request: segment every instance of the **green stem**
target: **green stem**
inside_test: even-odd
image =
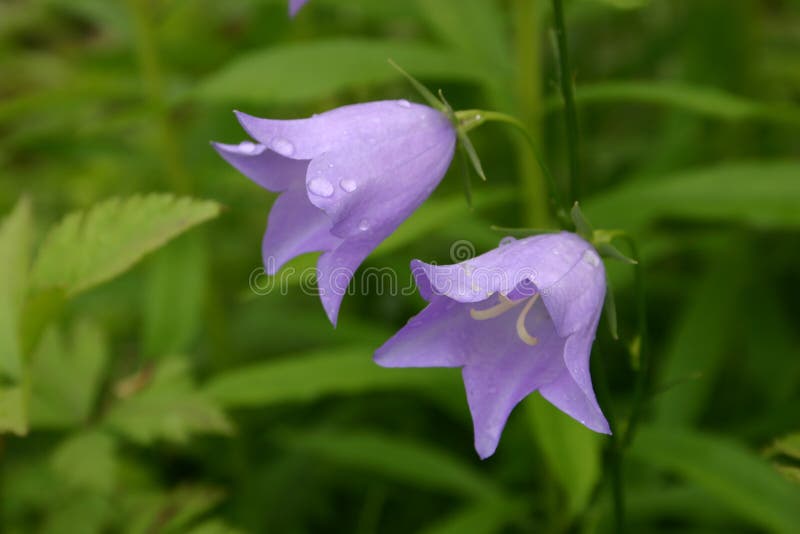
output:
[[[128,6],[131,13],[135,28],[137,57],[146,87],[148,101],[150,106],[156,114],[160,148],[166,171],[176,193],[187,194],[191,192],[191,179],[182,157],[174,126],[171,120],[166,102],[166,94],[165,85],[158,53],[157,44],[146,0],[128,0]]]
[[[465,132],[486,122],[500,122],[512,125],[522,134],[540,170],[546,181],[551,206],[556,217],[561,222],[567,221],[568,206],[563,203],[554,177],[546,165],[542,155],[531,133],[524,123],[515,117],[501,112],[478,110],[465,110],[454,113]]]
[[[643,263],[635,240],[629,236],[625,234],[618,236],[628,244],[632,258],[638,262],[635,266],[634,285],[636,296],[636,308],[639,337],[639,368],[634,389],[634,396],[628,425],[622,442],[622,446],[627,446],[631,443],[637,426],[640,421],[650,381],[651,358],[650,354],[648,328],[646,315],[645,276]]]
[[[527,134],[536,143],[540,136],[540,123],[542,99],[541,80],[542,76],[541,57],[541,37],[542,19],[538,0],[513,0],[514,41],[515,73],[512,87],[513,93],[509,95],[511,100],[509,109],[520,118]],[[547,207],[547,186],[539,165],[534,161],[535,155],[531,154],[523,143],[518,141],[517,148],[520,182],[524,204],[524,224],[536,227],[547,227],[551,225]]]
[[[578,200],[581,196],[580,185],[580,163],[579,134],[577,112],[575,101],[573,80],[569,57],[567,39],[562,0],[552,0],[557,48],[559,67],[559,75],[561,91],[564,102],[564,109],[567,141],[569,157],[570,177],[569,183],[568,198],[572,201]]]

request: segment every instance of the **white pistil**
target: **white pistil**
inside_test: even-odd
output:
[[[526,330],[525,323],[526,318],[530,310],[536,302],[539,296],[538,292],[537,294],[530,298],[521,312],[517,319],[516,325],[517,333],[520,339],[527,344],[533,346],[538,343],[538,339],[530,335]]]

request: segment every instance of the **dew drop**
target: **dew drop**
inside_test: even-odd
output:
[[[515,242],[517,240],[513,237],[509,236],[502,238],[499,243],[499,246],[506,246],[511,244]]]
[[[294,145],[289,141],[281,137],[277,137],[272,140],[271,144],[271,148],[276,152],[281,155],[285,156],[289,156],[293,154],[295,149]]]
[[[355,191],[358,187],[356,181],[351,179],[342,179],[339,184],[342,189],[346,192],[350,193]]]
[[[369,230],[370,226],[369,220],[363,219],[359,222],[358,227],[360,231],[365,231]]]
[[[406,108],[410,108],[411,106],[410,102],[404,99],[400,99],[402,100],[398,100],[397,103],[400,107]]]
[[[586,250],[583,255],[583,261],[592,266],[592,267],[596,267],[600,264],[600,260],[598,256],[594,251],[590,250]]]
[[[326,180],[321,178],[315,178],[310,181],[308,185],[310,192],[316,195],[323,197],[328,197],[332,196],[334,191],[334,187]]]
[[[554,248],[553,250],[552,248],[552,253],[557,256],[560,255],[560,251],[558,249]]]
[[[257,146],[253,142],[249,141],[242,141],[238,146],[239,150],[244,153],[248,154],[252,154],[257,150]]]

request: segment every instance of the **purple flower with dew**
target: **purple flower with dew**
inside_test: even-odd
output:
[[[576,234],[562,232],[514,240],[506,238],[499,247],[485,254],[455,265],[437,266],[413,260],[412,268],[420,293],[430,304],[375,353],[375,361],[383,367],[461,367],[475,434],[475,448],[482,459],[494,454],[510,411],[525,397],[538,390],[542,396],[561,410],[594,431],[610,434],[610,428],[595,398],[589,370],[589,357],[605,296],[606,282],[603,263],[592,246]]]
[[[309,0],[289,0],[289,13],[291,17],[294,17],[299,11]]]
[[[323,306],[331,322],[335,325],[340,305],[354,272],[372,250],[395,230],[431,193],[442,179],[452,159],[456,141],[456,131],[446,116],[435,109],[403,100],[375,102],[346,106],[302,120],[268,120],[236,112],[240,123],[256,142],[245,141],[237,145],[215,144],[217,151],[240,172],[266,189],[281,193],[272,208],[262,246],[263,260],[268,274],[274,274],[290,259],[303,253],[322,251],[317,267],[318,287]]]

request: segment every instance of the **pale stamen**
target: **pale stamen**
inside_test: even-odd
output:
[[[512,301],[502,294],[499,297],[500,302],[496,305],[490,308],[482,310],[470,309],[470,317],[476,320],[486,320],[495,318],[505,313],[523,301]]]
[[[472,319],[479,320],[486,320],[496,318],[510,310],[526,300],[524,299],[513,301],[501,294],[499,297],[499,303],[492,307],[482,310],[470,309],[470,315]],[[531,346],[538,344],[538,339],[528,333],[525,324],[527,316],[539,297],[538,293],[527,300],[516,321],[516,328],[518,336],[523,342]]]
[[[538,292],[537,294],[530,298],[521,312],[517,319],[516,326],[517,333],[520,339],[528,345],[533,346],[538,343],[538,339],[530,335],[526,330],[525,323],[526,318],[530,310],[536,302],[539,296]]]

